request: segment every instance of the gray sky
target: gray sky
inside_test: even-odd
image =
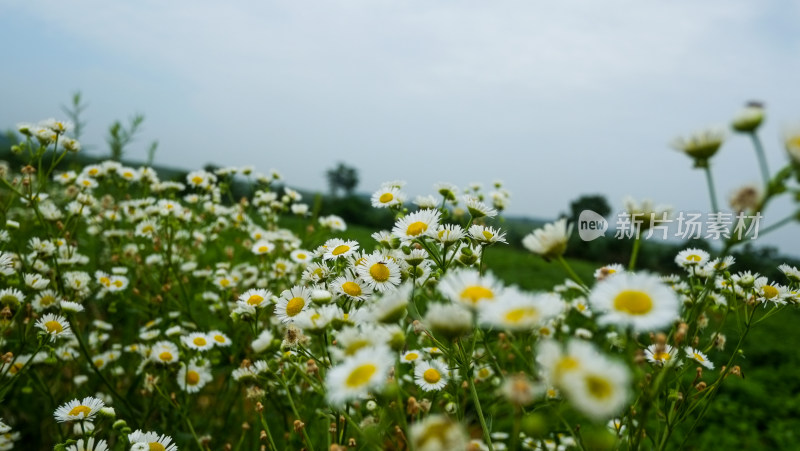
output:
[[[554,217],[581,193],[604,193],[618,210],[625,196],[648,197],[681,210],[710,210],[703,173],[692,169],[690,160],[667,146],[672,137],[711,125],[725,125],[748,99],[765,101],[768,117],[761,133],[773,171],[786,162],[779,131],[787,124],[800,123],[800,30],[800,2],[770,0],[644,1],[640,0],[461,2],[367,0],[254,2],[164,1],[113,2],[97,0],[54,1],[0,0],[0,42],[4,42],[0,127],[62,115],[59,108],[78,89],[89,103],[84,143],[95,145],[94,153],[106,152],[103,138],[110,123],[139,111],[147,116],[144,131],[127,155],[144,161],[149,141],[160,140],[156,163],[190,169],[209,163],[279,169],[291,186],[326,190],[325,170],[340,160],[360,169],[362,191],[371,191],[387,180],[406,179],[410,195],[428,194],[437,180],[456,183],[504,181],[513,194],[509,214]],[[736,186],[760,180],[752,147],[744,137],[732,134],[713,162],[722,204]],[[780,244],[784,251],[800,254],[796,223],[760,243]],[[778,201],[765,212],[765,224],[788,215],[791,203]]]

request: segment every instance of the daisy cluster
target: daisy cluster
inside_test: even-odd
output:
[[[579,424],[610,425],[605,438],[636,448],[647,435],[669,437],[670,429],[653,428],[656,419],[668,417],[671,424],[694,419],[726,376],[742,374],[722,329],[730,316],[745,333],[755,322],[798,303],[800,270],[784,264],[784,284],[746,271],[734,272],[734,259],[688,248],[675,256],[677,274],[662,276],[610,264],[597,269],[592,281],[583,281],[563,258],[573,228],[563,219],[534,230],[518,243],[534,254],[563,265],[569,278],[549,291],[532,292],[506,282],[488,267],[485,256],[510,243],[498,217],[510,202],[510,193],[497,181],[487,193],[479,183],[464,188],[438,182],[429,194],[410,200],[403,181],[386,182],[371,195],[372,207],[391,210],[396,218],[391,226],[356,240],[340,216],[318,216],[299,192],[284,186],[278,172],[260,173],[250,166],[191,171],[179,180],[162,180],[154,170],[111,161],[58,171],[58,162],[81,145],[67,137],[69,124],[47,120],[39,125],[21,124],[18,129],[26,139],[16,149],[32,161],[17,172],[2,166],[4,227],[0,232],[0,394],[5,422],[0,422],[0,448],[11,449],[24,431],[48,430],[42,446],[70,450],[176,450],[178,446],[205,449],[340,449],[361,446],[371,449],[565,449],[583,446]],[[20,429],[37,414],[25,406],[33,400],[51,413]],[[245,181],[252,190],[236,199],[232,187]],[[643,211],[661,210],[645,203],[630,208]]]

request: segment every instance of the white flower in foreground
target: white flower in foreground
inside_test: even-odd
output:
[[[533,330],[544,321],[557,315],[563,311],[565,305],[559,296],[551,293],[543,294],[524,293],[515,287],[509,287],[493,302],[485,302],[478,304],[479,320],[482,324],[504,330]]]
[[[553,385],[560,386],[563,378],[566,374],[583,369],[587,362],[591,362],[599,354],[595,347],[591,343],[581,340],[573,339],[568,342],[565,351],[560,344],[553,340],[548,339],[540,342],[537,349],[536,358],[537,362],[541,365],[546,382]]]
[[[438,210],[424,209],[410,214],[398,220],[395,224],[392,230],[393,234],[402,240],[409,241],[425,236],[431,235],[436,229],[439,223],[441,214]]]
[[[374,253],[365,257],[355,268],[358,274],[368,287],[381,292],[390,291],[400,284],[401,278],[401,273],[399,265],[391,258],[377,253]]]
[[[396,186],[384,186],[372,194],[371,201],[372,206],[376,208],[385,208],[400,204],[402,204],[405,200],[405,196]]]
[[[662,282],[659,277],[644,273],[624,273],[597,283],[589,294],[589,301],[593,310],[601,314],[597,322],[602,325],[612,324],[622,327],[632,327],[636,332],[658,330],[668,326],[679,316],[680,302],[674,291]]]
[[[90,437],[85,439],[81,438],[75,443],[67,447],[65,451],[107,451],[108,449],[107,442],[104,440],[98,440],[95,444],[95,437]]]
[[[106,404],[100,399],[90,396],[80,400],[76,399],[60,406],[54,412],[55,419],[59,422],[67,422],[92,419]]]
[[[459,424],[442,415],[433,414],[428,416],[425,420],[415,423],[410,427],[409,434],[415,450],[419,451],[466,450],[469,443],[469,437],[463,427]]]
[[[552,258],[556,258],[562,255],[566,249],[568,240],[572,232],[573,224],[567,225],[567,220],[563,218],[551,224],[546,224],[543,228],[537,229],[523,238],[522,243],[525,248],[534,253],[542,256],[547,259]]]
[[[438,391],[445,387],[448,381],[448,369],[445,364],[437,360],[430,360],[428,361],[422,361],[416,364],[414,373],[415,377],[415,382],[423,391]]]
[[[278,301],[275,306],[275,316],[283,322],[289,322],[298,314],[306,309],[310,302],[310,292],[306,287],[296,286],[282,292]]]
[[[628,367],[598,354],[583,362],[581,369],[564,374],[560,385],[571,405],[591,419],[597,421],[605,420],[620,413],[626,407],[630,394],[630,375]]]
[[[386,383],[386,379],[394,361],[394,356],[386,346],[363,348],[337,366],[330,369],[326,377],[327,398],[331,405],[340,406],[351,400],[366,397],[371,390],[380,390]]]
[[[463,269],[447,272],[442,278],[438,287],[439,291],[447,298],[456,303],[460,303],[472,308],[476,308],[479,303],[494,301],[503,292],[503,285],[492,274],[487,272],[482,277],[478,271],[471,269]]]
[[[41,329],[54,341],[59,338],[64,338],[72,336],[70,326],[66,319],[62,316],[50,313],[47,313],[36,322],[36,327]]]
[[[147,448],[141,448],[148,450],[171,451],[177,451],[178,449],[177,445],[170,443],[172,442],[172,438],[166,435],[160,435],[155,432],[144,432],[139,429],[128,435],[128,441],[133,445],[131,449],[134,450],[139,444],[147,445]]]

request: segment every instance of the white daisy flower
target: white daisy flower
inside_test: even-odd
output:
[[[182,336],[181,339],[185,346],[191,349],[199,351],[205,351],[209,350],[214,347],[214,340],[208,334],[200,332],[193,332],[186,336]]]
[[[267,240],[259,240],[252,245],[251,250],[255,255],[262,255],[267,254],[271,252],[275,249],[275,245]]]
[[[328,401],[333,405],[341,406],[349,401],[366,397],[373,390],[378,390],[385,386],[389,371],[392,367],[394,360],[394,356],[386,346],[363,348],[337,366],[331,368],[327,373],[325,382]]]
[[[152,345],[149,360],[159,363],[170,364],[178,362],[179,354],[179,349],[175,344],[169,341],[164,340],[156,342]]]
[[[285,323],[291,321],[294,317],[307,308],[311,301],[309,290],[305,287],[295,286],[290,289],[283,291],[275,307],[275,316],[281,321]]]
[[[488,272],[481,276],[477,270],[469,269],[460,269],[462,270],[449,271],[442,277],[438,286],[439,291],[447,298],[454,302],[463,304],[471,308],[477,308],[478,304],[484,302],[491,302],[501,295],[503,288],[502,284],[490,273]]]
[[[608,359],[600,354],[596,354],[586,361],[580,370],[565,373],[561,379],[561,387],[572,406],[595,421],[600,421],[619,414],[625,407],[630,397],[630,384],[631,376],[628,369],[625,365]]]
[[[409,350],[402,355],[400,359],[400,363],[406,363],[410,364],[414,363],[420,359],[421,355],[420,351],[416,350]]]
[[[525,236],[522,241],[523,246],[530,251],[547,259],[561,256],[566,249],[568,240],[572,232],[573,224],[567,225],[567,220],[563,218],[553,223],[546,224],[542,227]]]
[[[330,260],[342,258],[346,258],[359,249],[359,243],[353,240],[330,239],[323,245],[324,251],[322,258],[325,260]]]
[[[757,301],[764,303],[771,302],[774,304],[786,304],[785,298],[788,296],[788,289],[785,287],[773,282],[772,284],[769,283],[767,277],[759,277],[755,280],[753,288]]]
[[[413,445],[413,449],[420,451],[461,450],[468,449],[470,439],[464,427],[460,424],[447,418],[446,416],[437,414],[430,414],[422,421],[414,423],[409,430],[409,437]]]
[[[581,340],[573,339],[567,342],[566,352],[559,343],[549,339],[545,339],[539,343],[537,350],[536,357],[537,362],[541,365],[545,379],[550,384],[559,386],[562,382],[563,377],[569,373],[581,370],[588,362],[592,362],[595,357],[599,355],[598,351],[591,343]]]
[[[469,195],[465,195],[461,197],[466,206],[468,211],[473,218],[480,218],[487,217],[491,218],[496,216],[497,212],[494,208],[490,207],[484,203],[476,197]]]
[[[665,344],[660,347],[655,344],[650,345],[644,350],[644,354],[648,361],[653,364],[659,366],[668,365],[676,360],[674,359],[677,353],[676,349],[669,345]]]
[[[366,256],[360,264],[355,267],[356,271],[366,285],[375,290],[382,292],[388,291],[400,284],[401,279],[400,275],[401,271],[397,263],[391,258],[378,253],[374,253]]]
[[[216,330],[211,330],[207,335],[211,337],[215,346],[220,347],[227,347],[231,345],[231,339],[225,334],[220,331]]]
[[[51,307],[58,306],[63,303],[63,302],[59,296],[54,290],[50,289],[46,289],[37,294],[33,299],[31,303],[33,308],[38,312],[45,310]],[[64,305],[61,305],[62,310]]]
[[[624,273],[597,283],[590,292],[589,299],[592,309],[602,314],[598,319],[600,325],[613,324],[623,327],[631,327],[636,331],[650,331],[657,330],[667,327],[678,317],[681,303],[674,291],[662,282],[659,277],[644,273]]]
[[[187,366],[181,362],[181,367],[177,374],[177,382],[180,388],[188,393],[195,393],[199,391],[209,382],[213,380],[210,366],[207,362],[201,365],[197,359],[192,359]]]
[[[704,265],[708,262],[710,257],[709,253],[701,249],[691,248],[680,251],[675,258],[675,263],[684,268],[699,267]]]
[[[58,407],[54,413],[55,418],[59,423],[86,420],[91,420],[106,405],[101,399],[89,396],[81,400],[75,399]]]
[[[471,226],[468,230],[469,235],[474,239],[485,244],[490,244],[498,242],[503,243],[507,243],[505,237],[505,233],[492,227],[477,224]]]
[[[455,224],[443,224],[438,226],[436,233],[432,236],[438,241],[445,244],[449,244],[457,242],[461,240],[465,235],[463,228],[459,225]]]
[[[69,324],[66,319],[62,316],[50,313],[46,313],[36,322],[36,326],[42,330],[54,341],[59,338],[65,338],[70,337],[73,335]]]
[[[464,335],[472,331],[473,318],[471,312],[462,304],[451,304],[430,303],[422,323],[435,334],[451,339]]]
[[[246,304],[253,307],[258,308],[264,308],[270,304],[268,300],[272,297],[272,293],[267,290],[263,289],[250,289],[239,296],[238,301]]]
[[[790,282],[796,283],[800,282],[800,270],[792,266],[785,264],[779,265],[778,269],[788,278]]]
[[[66,447],[66,451],[108,451],[108,446],[106,441],[101,439],[95,443],[95,437],[89,437],[85,439],[83,438],[79,439],[73,444]]]
[[[559,296],[551,293],[541,294],[524,293],[515,287],[509,287],[493,302],[483,302],[478,304],[478,320],[484,325],[505,330],[533,330],[544,321],[557,315],[563,311],[565,305]]]
[[[313,257],[312,253],[304,249],[294,249],[290,254],[290,259],[296,263],[304,264],[310,263]]]
[[[724,131],[721,127],[712,127],[706,129],[695,131],[687,137],[677,137],[672,141],[671,146],[677,150],[681,151],[692,158],[695,162],[695,167],[699,168],[706,167],[710,158],[716,153],[723,142],[726,135]]]
[[[688,358],[695,361],[699,363],[703,366],[711,370],[715,369],[714,368],[714,364],[708,359],[707,355],[699,350],[689,346],[683,348]]]
[[[352,299],[363,300],[368,299],[372,293],[372,289],[369,285],[359,278],[340,276],[332,281],[330,285],[333,292],[341,296],[345,296]]]
[[[396,222],[391,232],[403,241],[409,241],[426,236],[431,235],[436,229],[439,223],[441,213],[437,210],[429,209],[425,209],[407,215]]]
[[[166,435],[160,435],[155,432],[145,432],[138,429],[129,435],[128,436],[128,440],[133,446],[131,449],[133,450],[135,446],[143,445],[147,446],[146,450],[173,451],[178,451],[178,446],[172,443],[172,438]]]
[[[405,200],[405,194],[400,191],[398,187],[392,186],[385,186],[374,192],[371,197],[371,203],[374,208],[386,208],[402,204]]]
[[[445,364],[437,360],[430,360],[417,362],[414,369],[415,381],[416,384],[425,391],[437,391],[445,387],[448,381],[448,369]]]

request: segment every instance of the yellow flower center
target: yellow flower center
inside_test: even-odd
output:
[[[298,253],[297,255],[296,253],[296,258],[301,260],[305,260],[307,257],[305,253]]]
[[[348,377],[345,384],[349,387],[356,388],[368,383],[377,370],[377,367],[373,364],[369,363],[360,366],[353,370]]]
[[[105,364],[103,363],[105,363],[103,359],[96,359],[94,362],[95,367],[100,368]]]
[[[415,360],[420,356],[416,353],[412,352],[405,355],[404,359],[407,361],[411,361]]]
[[[491,240],[494,236],[492,233],[486,230],[482,231],[482,234],[486,240]]]
[[[223,343],[225,342],[225,338],[221,335],[217,334],[218,335],[214,335],[214,340],[219,343]]]
[[[479,370],[477,374],[479,378],[486,378],[490,375],[490,371],[488,368],[484,367]]]
[[[255,305],[255,306],[259,305],[263,302],[264,298],[261,296],[257,294],[253,294],[248,298],[247,303],[250,305]]]
[[[188,370],[186,374],[186,383],[193,386],[198,384],[200,380],[200,378],[199,373],[193,370]]]
[[[149,233],[154,232],[154,227],[151,225],[147,225],[142,228],[142,233]]]
[[[48,321],[44,324],[46,329],[48,333],[55,333],[57,334],[62,332],[63,331],[63,327],[58,321],[50,320],[52,321]]]
[[[671,356],[668,352],[658,352],[654,353],[654,359],[660,361],[664,360],[668,360],[672,357]]]
[[[220,280],[220,284],[222,287],[226,287],[230,285],[230,280],[228,279],[222,279]]]
[[[764,295],[765,298],[770,299],[775,298],[779,293],[778,289],[773,286],[769,285],[766,285],[762,287],[762,291]]]
[[[149,450],[152,451],[165,451],[165,447],[160,443],[156,442],[150,442],[149,445]]]
[[[438,382],[441,378],[440,374],[437,370],[433,368],[428,368],[430,369],[425,370],[423,374],[423,378],[426,382],[430,384],[434,384]]]
[[[207,343],[206,339],[203,337],[198,337],[200,336],[193,338],[193,344],[201,347],[206,345]]]
[[[351,281],[347,281],[342,285],[342,289],[348,296],[358,296],[362,294],[361,287],[356,283]]]
[[[204,180],[203,177],[199,176],[195,176],[192,178],[192,182],[195,184],[201,184],[203,181]]]
[[[480,301],[484,299],[494,299],[494,294],[492,290],[486,287],[478,285],[475,285],[466,287],[460,294],[461,299],[467,300],[471,302],[472,304],[476,304]]]
[[[534,320],[538,317],[538,311],[533,307],[523,307],[521,308],[513,309],[507,312],[505,316],[506,321],[513,324],[517,324],[525,321]]]
[[[387,265],[379,262],[372,265],[369,272],[373,279],[378,282],[384,282],[388,280],[390,276],[390,271]]]
[[[579,361],[572,357],[567,356],[560,359],[557,363],[555,367],[555,372],[558,374],[565,372],[571,371],[577,369],[580,365]]]
[[[343,244],[338,246],[333,249],[332,254],[333,255],[337,256],[345,253],[350,250],[350,246],[346,245]]]
[[[286,308],[286,315],[292,317],[300,313],[304,306],[305,306],[305,302],[304,298],[300,297],[294,297],[288,301]]]
[[[626,290],[621,292],[615,297],[613,305],[615,310],[633,315],[643,315],[648,313],[652,310],[653,306],[652,298],[647,293],[636,290]]]
[[[705,358],[701,355],[698,353],[693,353],[693,355],[696,360],[700,362],[704,362],[705,360]]]
[[[258,247],[258,252],[264,253],[268,252],[269,249],[268,246],[263,245]]]
[[[406,231],[407,235],[412,236],[417,236],[423,233],[428,229],[428,225],[426,223],[419,221],[412,223],[408,226]]]
[[[394,198],[394,196],[390,193],[384,193],[379,197],[379,201],[382,203],[386,203],[391,202]]]
[[[168,351],[165,351],[159,354],[159,359],[163,361],[169,361],[173,359],[173,357],[172,353]]]
[[[78,416],[82,414],[83,414],[83,418],[86,418],[91,412],[91,408],[87,406],[81,405],[80,405],[71,409],[68,414],[70,416]]]
[[[698,262],[702,260],[702,257],[698,255],[694,254],[691,254],[686,257],[686,259],[687,261],[692,262]]]
[[[612,386],[607,379],[602,378],[597,376],[591,375],[586,378],[587,388],[590,394],[596,398],[602,398],[600,399],[608,398],[612,394],[613,390]]]

